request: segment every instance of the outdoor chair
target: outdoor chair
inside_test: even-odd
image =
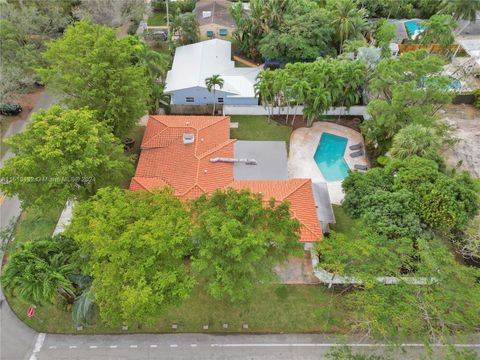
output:
[[[219,35],[223,37],[226,37],[228,34],[228,30],[224,28],[220,28],[222,29],[219,29]]]
[[[364,151],[363,150],[359,150],[359,151],[354,152],[350,154],[350,157],[353,158],[359,157],[364,155]]]
[[[352,150],[358,150],[362,149],[363,146],[362,143],[357,143],[359,144],[356,144],[349,146],[349,149]]]
[[[354,169],[364,171],[368,170],[368,166],[367,165],[355,164],[354,167]]]
[[[209,31],[206,32],[208,38],[211,39],[214,37],[214,32],[209,30]]]

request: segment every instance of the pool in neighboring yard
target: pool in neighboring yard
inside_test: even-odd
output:
[[[344,159],[345,150],[347,145],[348,139],[344,137],[339,136],[324,132],[321,136],[317,149],[314,155],[314,159],[323,176],[327,182],[342,181],[348,174],[349,167],[348,166]]]
[[[404,25],[410,38],[414,38],[420,33],[424,30],[424,28],[418,24],[421,22],[418,20],[411,20],[405,22]]]

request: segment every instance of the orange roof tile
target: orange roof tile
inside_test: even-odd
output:
[[[289,201],[292,214],[301,222],[301,242],[307,242],[318,241],[322,239],[322,231],[317,217],[310,179],[294,179],[274,181],[234,181],[233,174],[233,164],[222,162],[211,163],[210,159],[216,157],[234,157],[234,146],[235,140],[229,139],[229,131],[230,121],[228,117],[214,116],[150,116],[141,146],[142,150],[140,156],[135,176],[131,180],[130,191],[147,190],[169,186],[175,188],[175,195],[183,199],[193,199],[204,193],[210,193],[220,188],[231,187],[237,189],[249,189],[253,192],[262,194],[265,202],[273,198],[278,202]],[[194,133],[195,140],[193,144],[183,144],[183,133]]]
[[[263,201],[266,202],[273,198],[278,202],[288,201],[290,204],[290,210],[293,216],[298,219],[302,226],[301,231],[301,242],[313,242],[323,239],[323,234],[318,219],[313,196],[312,184],[310,179],[290,179],[288,180],[266,181],[235,181],[228,186],[238,190],[243,189],[248,189],[254,193],[260,193],[263,197]]]

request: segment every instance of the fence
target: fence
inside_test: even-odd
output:
[[[333,285],[359,285],[364,283],[362,280],[354,277],[342,276],[336,275],[318,267],[319,260],[318,256],[313,249],[310,251],[311,255],[311,259],[315,277],[320,280],[321,283],[328,284],[329,289]],[[403,282],[413,285],[426,285],[437,282],[436,278],[415,277],[403,277],[399,278],[395,277],[379,277],[375,278],[376,282],[386,284],[397,284]]]
[[[223,110],[223,115],[262,115],[267,116],[271,113],[271,109],[257,105],[224,105]],[[353,106],[349,108],[343,107],[338,107],[332,108],[323,115],[338,116],[361,116],[365,119],[369,119],[370,115],[368,114],[366,106]],[[273,107],[273,115],[292,115],[295,113],[298,115],[303,115],[303,106],[299,106],[298,108],[278,107]]]
[[[401,54],[407,52],[415,51],[419,49],[424,49],[433,53],[444,53],[446,49],[438,44],[425,45],[421,44],[399,44],[399,50]],[[466,54],[465,50],[461,46],[456,44],[451,44],[453,45],[448,46],[448,52],[457,54],[457,56],[465,56]]]
[[[170,113],[173,115],[212,115],[213,109],[213,104],[208,104],[204,105],[170,105]],[[223,104],[217,104],[215,108],[217,114],[222,114]]]

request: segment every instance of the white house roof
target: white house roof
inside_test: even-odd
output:
[[[477,67],[480,67],[480,37],[474,37],[470,38],[462,38],[457,40],[458,42],[467,53],[468,54],[475,60]]]
[[[254,85],[261,68],[235,68],[235,63],[231,59],[231,43],[228,41],[217,39],[210,40],[179,47],[176,50],[172,68],[167,74],[165,92],[169,93],[184,89],[199,87],[206,88],[205,79],[215,74],[219,74],[224,81],[224,85],[222,90],[236,97],[255,97]]]

